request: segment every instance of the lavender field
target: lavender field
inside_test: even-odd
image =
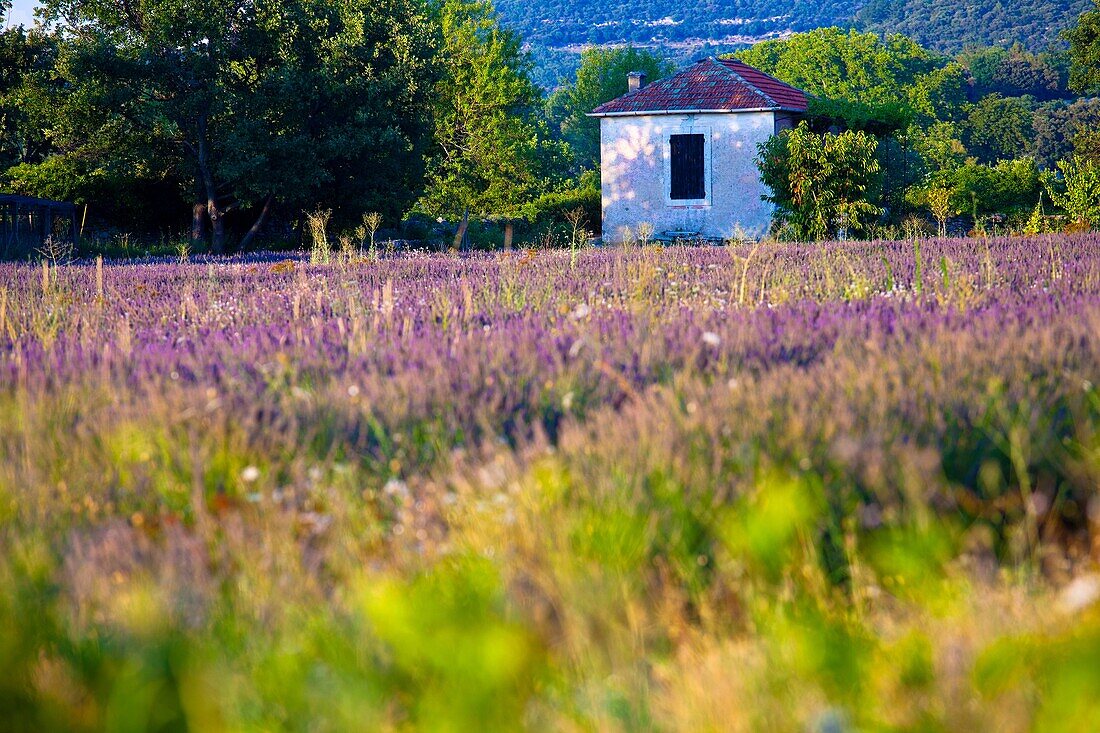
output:
[[[607,249],[475,256],[407,255],[322,266],[280,257],[150,264],[0,265],[0,728],[7,730],[213,731],[482,730],[675,731],[1083,731],[1100,725],[1100,234],[1019,239]]]

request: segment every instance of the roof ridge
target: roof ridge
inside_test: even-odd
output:
[[[771,96],[757,85],[749,81],[742,75],[738,73],[716,57],[712,56],[707,58],[716,64],[725,71],[733,76],[739,81],[752,89],[766,100],[770,104],[777,106],[782,106]]]
[[[799,92],[807,97],[812,96],[807,92],[769,73],[750,65],[743,61],[734,57],[719,60],[721,64],[731,63],[747,67],[753,70],[754,72],[766,77],[792,90]]]
[[[732,62],[709,55],[669,76],[599,105],[589,114],[596,116],[630,115],[646,113],[664,114],[686,110],[724,112],[781,110],[806,111],[806,94],[740,61]]]

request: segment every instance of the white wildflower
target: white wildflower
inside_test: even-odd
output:
[[[1100,599],[1100,575],[1094,574],[1088,574],[1075,578],[1060,592],[1058,604],[1063,613],[1071,614],[1079,612],[1089,607]]]
[[[702,333],[702,341],[706,344],[712,347],[716,347],[720,345],[721,339],[718,334],[710,331]]]
[[[260,471],[258,467],[250,465],[244,468],[241,473],[241,480],[247,483],[251,483],[257,480],[260,476]]]
[[[383,493],[388,496],[405,498],[409,496],[409,490],[406,483],[397,479],[392,479],[387,481],[383,488]]]

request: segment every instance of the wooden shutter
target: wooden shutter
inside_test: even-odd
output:
[[[704,199],[706,196],[705,189],[704,140],[703,134],[670,135],[671,171],[671,185],[670,198],[676,200]]]

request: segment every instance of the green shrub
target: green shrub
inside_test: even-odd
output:
[[[153,179],[136,174],[134,170],[118,171],[93,165],[88,161],[72,156],[58,155],[37,164],[26,163],[11,167],[0,176],[0,184],[4,191],[22,195],[87,205],[93,218],[144,232],[156,232],[161,223],[167,221],[186,221],[191,209],[176,184],[166,179]]]
[[[953,191],[952,202],[958,212],[972,212],[976,208],[978,213],[1011,212],[1015,210],[1032,208],[1036,203],[1041,187],[1039,171],[1033,159],[1024,158],[1000,162],[993,166],[986,166],[972,163],[959,168],[953,176]]]
[[[847,131],[837,134],[816,135],[804,121],[797,128],[780,133],[759,146],[758,164],[764,182],[772,192],[765,199],[776,205],[775,220],[778,225],[788,228],[794,238],[802,240],[821,240],[837,235],[840,230],[860,234],[883,212],[877,203],[881,186],[881,166],[876,157],[878,144],[873,136],[861,131]]]
[[[569,220],[571,213],[580,210],[583,214],[584,228],[595,235],[599,234],[602,220],[601,195],[598,178],[591,172],[586,172],[581,178],[576,188],[556,191],[545,194],[525,205],[520,212],[524,220],[517,229],[517,240],[532,244],[547,244],[555,246],[568,246],[573,227]]]
[[[1015,217],[1026,216],[1035,208],[1042,186],[1040,172],[1033,158],[1021,158],[1016,160],[1002,161],[992,166],[970,162],[952,171],[944,171],[932,177],[925,186],[910,191],[907,195],[907,200],[912,206],[923,207],[928,205],[930,192],[941,190],[950,191],[948,210],[952,215],[978,215],[1000,213]]]
[[[414,212],[409,214],[402,222],[400,229],[401,236],[405,239],[415,241],[428,241],[433,238],[436,221],[428,215]]]
[[[1100,165],[1090,159],[1076,155],[1057,164],[1060,175],[1048,177],[1046,184],[1048,192],[1054,204],[1066,212],[1072,222],[1080,228],[1096,227],[1100,225]]]

